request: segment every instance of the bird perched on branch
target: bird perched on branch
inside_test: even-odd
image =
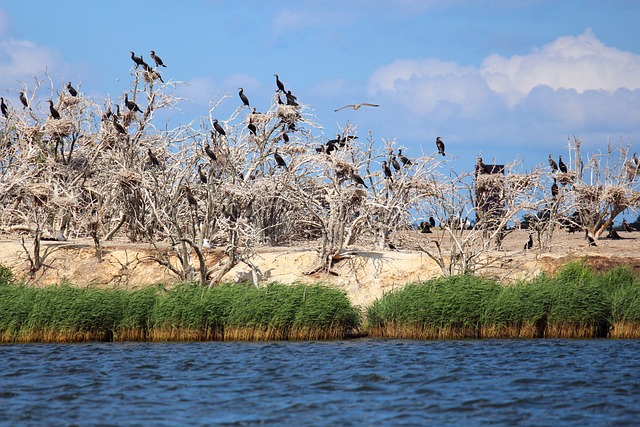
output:
[[[246,95],[244,94],[243,89],[244,88],[239,88],[239,96],[245,106],[250,107],[250,104],[248,99]]]
[[[559,159],[558,166],[560,171],[563,173],[567,173],[568,170],[566,164],[563,162],[562,157],[560,154]]]
[[[366,188],[368,188],[361,176],[356,173],[352,171],[351,170],[350,175],[352,180],[357,184],[359,184],[365,187]]]
[[[165,67],[167,66],[165,65],[160,57],[156,55],[154,50],[151,50],[150,53],[151,58],[153,59],[156,64],[156,67],[160,66]]]
[[[284,167],[287,171],[288,169],[286,162],[278,153],[276,148],[273,155],[276,162],[277,166],[282,167]]]
[[[283,83],[279,80],[278,74],[274,74],[274,75],[276,79],[276,83],[277,87],[280,92],[285,93],[285,87]]]
[[[20,92],[19,97],[20,100],[23,106],[23,110],[24,108],[28,108],[31,109],[28,104],[28,102],[24,94],[24,92]]]
[[[405,167],[412,165],[412,161],[402,154],[402,149],[399,149],[398,152],[398,157],[402,163]]]
[[[61,117],[58,111],[53,105],[53,104],[52,100],[48,100],[50,112],[51,117],[54,119],[59,120]]]
[[[126,129],[118,122],[118,118],[117,115],[113,115],[112,117],[113,125],[116,130],[119,134],[124,134],[126,133]]]
[[[213,124],[215,131],[221,135],[226,136],[226,133],[223,127],[219,123],[217,119],[214,119]]]
[[[290,90],[286,92],[287,105],[294,106],[298,106],[297,99],[291,92]]]
[[[346,108],[350,108],[354,110],[359,110],[361,107],[366,106],[375,107],[379,107],[379,105],[378,104],[366,103],[360,103],[358,104],[350,104],[346,105],[334,110],[334,112],[336,112]]]
[[[400,171],[401,169],[401,167],[398,161],[397,160],[396,155],[392,153],[391,156],[391,161],[390,159],[391,164],[396,171]]]
[[[558,187],[556,178],[553,178],[553,183],[551,187],[551,193],[553,198],[555,199],[557,196],[559,192],[559,187]]]
[[[187,200],[189,204],[197,208],[197,205],[198,203],[191,190],[187,185],[184,185],[184,189]]]
[[[160,163],[158,159],[152,151],[151,148],[148,148],[148,156],[150,161],[153,166],[160,166]]]
[[[67,85],[67,88],[71,96],[76,97],[78,94],[77,90],[72,86],[71,82],[70,81]]]
[[[205,152],[212,161],[217,161],[217,157],[213,150],[210,148],[209,144],[206,144],[204,148],[204,150]]]
[[[251,117],[249,123],[247,127],[251,133],[251,135],[252,133],[255,137],[257,133],[257,129],[256,127],[253,123],[253,121]]]
[[[128,94],[126,93],[125,92],[125,97],[124,99],[126,107],[130,110],[136,112],[142,112],[135,102],[129,100],[128,98]]]
[[[202,184],[207,184],[208,180],[206,174],[202,171],[202,167],[199,163],[197,169],[199,177],[199,178]]]
[[[549,164],[551,168],[554,173],[558,171],[558,166],[554,159],[552,158],[552,154],[549,154],[549,159],[548,157]]]
[[[0,97],[0,111],[1,111],[3,116],[7,117],[8,115],[8,108],[4,101],[4,98]]]
[[[135,56],[134,52],[132,51],[130,51],[131,58],[135,64],[135,66],[136,68],[141,65],[145,64],[141,57]]]
[[[382,167],[385,179],[389,178],[391,182],[393,182],[391,170],[388,165],[386,161],[383,161],[382,163]]]
[[[441,137],[438,136],[436,139],[436,145],[438,150],[438,154],[440,154],[443,156],[445,156],[445,145],[441,138]]]

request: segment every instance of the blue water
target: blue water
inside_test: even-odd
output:
[[[225,425],[322,426],[519,425],[553,426],[574,425],[640,425],[640,340],[498,340],[420,341],[360,339],[351,341],[242,343],[116,343],[0,345],[0,426],[141,426]]]

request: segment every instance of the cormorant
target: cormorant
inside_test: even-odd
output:
[[[279,80],[278,74],[274,74],[274,75],[276,79],[276,83],[278,90],[284,93],[285,91],[285,87],[283,83]]]
[[[430,216],[429,219],[429,223],[431,227],[435,227],[436,225],[435,218],[434,220],[433,216]]]
[[[26,108],[27,108],[31,109],[28,104],[28,102],[24,94],[24,92],[20,92],[19,98],[21,102],[23,105],[23,109]]]
[[[349,104],[334,110],[334,112],[347,108],[352,108],[350,109],[356,110],[360,109],[363,106],[367,106],[376,107],[380,106],[378,104],[366,103],[361,103],[359,104]]]
[[[386,178],[390,179],[391,182],[393,182],[391,170],[388,165],[386,161],[383,161],[382,163],[382,167],[384,174],[386,180]]]
[[[150,161],[153,166],[160,166],[160,163],[158,159],[154,154],[150,148],[148,148],[148,156]]]
[[[287,105],[294,106],[298,106],[297,99],[294,95],[293,96],[290,90],[286,92]]]
[[[485,172],[485,163],[484,165],[483,160],[481,157],[477,157],[476,172],[476,174],[484,174]]]
[[[556,198],[559,192],[559,188],[556,181],[556,180],[555,176],[553,179],[553,183],[551,187],[551,193],[554,199]]]
[[[119,134],[124,134],[126,133],[126,129],[117,121],[118,119],[116,115],[113,115],[112,118],[113,123],[114,127]]]
[[[134,52],[130,50],[131,58],[136,65],[135,64],[136,69],[139,65],[141,65],[145,64],[141,57],[139,57],[135,56]]]
[[[141,64],[144,70],[148,72],[152,72],[153,70],[153,68],[146,63],[143,59],[143,57],[144,56],[140,55]]]
[[[58,111],[54,108],[52,100],[48,100],[48,101],[50,105],[49,107],[51,116],[54,119],[59,120],[61,117]]]
[[[239,96],[245,106],[250,107],[250,105],[249,101],[247,97],[243,92],[243,88],[239,88]]]
[[[391,163],[393,167],[396,171],[400,171],[401,167],[398,161],[397,160],[396,155],[392,154],[391,157]]]
[[[6,117],[8,116],[8,110],[7,106],[4,101],[4,98],[0,97],[0,109],[3,115]]]
[[[288,135],[287,132],[282,132],[282,138],[285,143],[289,143],[290,140]]]
[[[276,149],[273,154],[274,158],[278,167],[284,167],[287,171],[288,169],[288,168],[284,159],[278,154],[277,149]]]
[[[186,184],[184,187],[184,188],[187,200],[189,204],[196,207],[197,209],[197,201],[194,196],[190,189]]]
[[[431,229],[431,225],[426,221],[422,221],[420,224],[420,227],[421,233],[432,233]]]
[[[336,144],[333,140],[329,140],[326,144],[326,151],[325,149],[326,154],[330,154],[333,151],[337,149]]]
[[[524,246],[524,250],[530,250],[533,246],[534,242],[532,236],[532,234],[529,234],[529,238],[527,242],[526,242]]]
[[[226,133],[223,127],[219,124],[217,119],[214,119],[213,125],[216,131],[220,134],[224,136],[226,136]]]
[[[639,168],[640,166],[640,160],[637,156],[637,153],[634,153],[632,157],[632,160],[636,168]]]
[[[202,171],[202,168],[200,164],[199,163],[197,168],[199,177],[201,183],[206,184],[208,182],[206,174]]]
[[[567,173],[568,170],[566,164],[562,161],[562,157],[560,154],[559,159],[558,166],[560,171],[563,173]]]
[[[247,127],[251,133],[255,136],[257,132],[257,128],[256,127],[253,123],[252,119],[250,117],[250,121]]]
[[[636,231],[635,229],[628,224],[626,219],[623,219],[622,225],[621,225],[623,230],[626,232],[631,232]]]
[[[402,149],[399,149],[398,152],[398,157],[402,163],[405,167],[412,164],[411,160],[402,154]]]
[[[445,145],[441,138],[441,137],[438,136],[436,139],[436,145],[438,150],[438,154],[440,154],[443,156],[445,156]]]
[[[549,154],[549,159],[548,157],[549,164],[551,168],[554,173],[558,171],[558,166],[554,159],[552,158],[552,154]]]
[[[216,155],[212,149],[210,148],[209,144],[206,144],[204,148],[205,153],[207,154],[209,158],[215,162],[217,159]]]
[[[362,185],[366,188],[368,188],[363,179],[359,175],[352,171],[350,173],[351,178],[356,184],[360,184]]]
[[[320,154],[325,153],[325,150],[323,145],[321,145],[315,148],[316,153]]]
[[[585,238],[588,242],[589,246],[597,246],[597,245],[594,239],[589,234],[587,229],[585,229]]]
[[[128,98],[128,94],[126,93],[125,92],[125,97],[124,99],[126,107],[130,110],[136,112],[142,112],[135,102],[129,100]]]
[[[76,97],[78,94],[77,90],[72,86],[71,82],[70,81],[67,85],[67,88],[71,96]]]
[[[159,66],[166,67],[160,57],[156,55],[154,50],[151,50],[150,53],[151,58],[155,61],[157,67]]]

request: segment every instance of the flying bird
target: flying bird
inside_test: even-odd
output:
[[[243,92],[243,88],[239,88],[239,96],[245,106],[250,107],[250,105],[249,101],[247,97]]]
[[[361,103],[357,104],[349,104],[334,110],[334,112],[336,112],[346,108],[350,108],[354,110],[359,110],[361,107],[366,106],[375,107],[379,107],[379,105],[378,104],[366,103]]]
[[[150,53],[151,58],[155,61],[157,67],[159,66],[166,67],[160,57],[156,55],[154,50],[151,50]]]
[[[445,145],[441,138],[441,137],[438,136],[436,139],[436,145],[438,150],[438,154],[440,154],[443,156],[445,156]]]
[[[71,96],[76,97],[78,94],[77,90],[72,86],[71,82],[70,81],[67,85],[67,88]]]

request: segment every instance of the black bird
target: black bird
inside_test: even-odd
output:
[[[239,96],[245,106],[250,107],[250,104],[248,99],[246,95],[244,94],[243,89],[244,88],[239,88]]]
[[[391,182],[393,182],[391,170],[388,165],[386,161],[383,161],[382,163],[382,167],[384,174],[385,180],[386,178],[390,179]]]
[[[150,148],[148,148],[148,156],[150,161],[153,166],[160,166],[160,163],[158,159],[154,154]]]
[[[485,163],[484,165],[483,160],[481,157],[477,157],[476,171],[476,175],[479,174],[483,174],[486,172]]]
[[[70,81],[67,85],[67,88],[71,96],[76,97],[78,94],[77,90],[72,86],[71,82]]]
[[[315,148],[316,153],[320,154],[325,153],[325,149],[323,145],[321,145]]]
[[[129,100],[128,98],[128,94],[126,92],[125,94],[125,99],[124,99],[126,107],[130,110],[136,112],[142,112],[135,102]]]
[[[597,245],[594,239],[589,235],[588,230],[585,229],[585,238],[588,242],[589,246],[597,246]]]
[[[197,168],[198,172],[199,178],[202,184],[207,184],[208,180],[206,175],[202,170],[202,168],[200,164],[199,163]]]
[[[136,65],[135,64],[136,69],[139,65],[141,65],[145,64],[141,57],[139,57],[135,56],[134,52],[130,50],[131,58]]]
[[[294,106],[298,106],[297,99],[294,95],[293,96],[290,90],[286,92],[287,105]]]
[[[443,156],[445,156],[445,145],[441,138],[441,137],[438,136],[436,139],[436,145],[438,150],[438,154],[440,154]]]
[[[188,203],[191,205],[196,207],[197,209],[197,201],[190,189],[186,184],[184,187],[184,189]]]
[[[331,154],[331,152],[337,149],[336,144],[333,139],[326,142],[326,148],[325,150],[326,154]]]
[[[401,167],[395,155],[393,153],[391,156],[391,161],[390,159],[391,164],[396,171],[400,171]]]
[[[530,250],[533,246],[534,242],[532,236],[532,234],[529,234],[529,238],[527,242],[526,242],[524,246],[524,250]]]
[[[637,156],[637,153],[634,153],[632,157],[632,160],[635,167],[638,168],[640,167],[640,160]]]
[[[551,168],[554,173],[558,171],[558,166],[554,159],[552,158],[552,154],[549,154],[549,158],[548,160]]]
[[[435,218],[434,220],[433,216],[430,216],[429,219],[429,223],[431,227],[435,227],[436,225]]]
[[[273,155],[276,162],[277,166],[282,167],[284,167],[287,171],[288,169],[288,168],[284,159],[278,154],[277,149],[276,148]]]
[[[157,67],[159,66],[166,67],[163,62],[161,58],[155,54],[155,51],[151,50],[150,53],[151,58],[155,61]]]
[[[3,115],[6,117],[8,116],[8,110],[7,106],[4,101],[4,98],[0,97],[0,109]]]
[[[126,133],[126,129],[118,122],[118,117],[115,115],[112,116],[113,125],[116,130],[119,134],[124,134]]]
[[[251,133],[255,136],[257,133],[257,129],[255,125],[254,125],[252,120],[250,117],[250,121],[247,127]]]
[[[219,124],[217,119],[214,119],[213,125],[216,131],[221,135],[226,136],[226,133],[223,127]]]
[[[623,219],[623,221],[621,225],[623,230],[626,232],[632,232],[636,230],[628,224],[626,219]]]
[[[352,135],[345,135],[341,137],[340,136],[339,134],[338,134],[340,146],[343,147],[344,147],[346,143],[350,141],[358,138],[358,136]]]
[[[558,166],[560,171],[563,173],[567,173],[568,170],[566,164],[562,161],[562,157],[560,154],[559,159]]]
[[[281,99],[279,93],[277,96],[277,101],[278,105],[285,105]]]
[[[352,180],[358,184],[360,184],[366,188],[368,188],[363,179],[359,175],[352,171],[351,171],[350,175]]]
[[[28,102],[24,94],[24,92],[20,92],[19,98],[21,102],[23,105],[23,109],[26,108],[27,108],[31,109],[28,104]]]
[[[284,93],[285,91],[285,87],[283,83],[279,80],[278,74],[274,74],[274,75],[276,79],[276,83],[278,90]]]
[[[217,157],[213,150],[210,148],[209,144],[206,144],[204,148],[205,153],[207,154],[209,158],[215,162],[216,160],[217,162]]]
[[[559,188],[556,181],[556,178],[553,178],[553,183],[551,187],[551,192],[554,199],[556,198],[559,192]]]
[[[48,100],[49,104],[50,104],[49,108],[50,110],[50,114],[53,119],[59,120],[61,117],[59,113],[56,108],[54,108],[52,100]]]
[[[143,60],[143,56],[141,54],[140,56],[141,64],[140,64],[144,69],[144,70],[148,72],[152,72],[153,70],[154,69],[150,66]]]
[[[405,167],[412,164],[411,160],[402,154],[402,149],[399,149],[398,152],[398,157],[402,163]]]
[[[431,229],[431,225],[427,221],[423,221],[420,223],[420,227],[421,233],[432,233]]]

